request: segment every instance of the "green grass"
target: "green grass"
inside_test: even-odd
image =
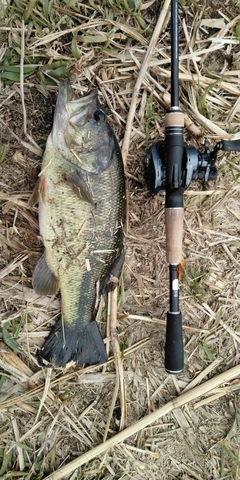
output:
[[[145,111],[146,125],[145,129],[146,139],[148,140],[150,137],[150,127],[152,121],[157,120],[161,121],[162,120],[160,116],[155,114],[154,115],[153,98],[153,94],[151,93],[148,98],[147,102],[146,103]]]
[[[22,322],[21,321],[17,327],[15,320],[10,321],[12,322],[4,322],[2,325],[2,330],[3,340],[5,344],[9,346],[14,352],[19,352],[21,351],[19,346],[16,340],[18,337],[22,326]]]
[[[203,116],[207,118],[215,121],[217,120],[216,115],[213,119],[213,113],[211,108],[207,102],[206,103],[208,93],[213,89],[215,88],[218,82],[218,79],[217,81],[208,86],[202,94],[198,96],[197,106],[199,111]]]
[[[107,52],[114,56],[126,45],[131,45],[138,32],[144,31],[144,36],[151,34],[151,30],[147,26],[140,10],[142,2],[138,0],[132,1],[120,0],[116,2],[105,1],[95,8],[87,7],[87,16],[80,13],[76,1],[60,1],[32,0],[28,2],[15,0],[5,10],[5,24],[11,31],[2,34],[2,40],[7,46],[0,62],[0,78],[5,84],[20,83],[20,57],[24,54],[23,76],[25,80],[29,78],[35,83],[40,84],[46,92],[48,86],[55,85],[63,78],[70,77],[75,70],[76,64],[82,57],[81,44],[90,46],[103,52]],[[98,13],[102,14],[102,19],[118,20],[114,26],[109,22],[100,26],[80,29],[82,24],[91,23]],[[129,15],[131,25],[126,32],[122,33],[122,25],[128,26],[125,19]],[[47,38],[49,34],[57,34],[56,45],[52,37]],[[22,50],[21,42],[24,31],[24,52]],[[34,46],[39,39],[45,42],[38,46]],[[65,29],[68,33],[64,33]]]
[[[203,341],[201,341],[200,344],[202,349],[210,362],[213,362],[216,358],[217,354],[216,350],[215,352],[212,348],[211,349],[207,342]]]
[[[232,410],[233,422],[231,427],[228,433],[225,438],[221,443],[220,441],[220,451],[221,463],[220,476],[223,477],[225,472],[226,464],[229,459],[238,467],[240,467],[240,461],[235,452],[231,449],[234,448],[231,443],[231,440],[235,437],[237,433],[239,428],[238,412],[232,405],[231,410]],[[226,478],[232,479],[237,477],[230,476]]]
[[[193,297],[194,301],[201,300],[202,300],[206,293],[204,286],[202,281],[204,276],[201,272],[199,267],[197,263],[187,268],[183,268],[183,281],[185,284],[190,295]]]

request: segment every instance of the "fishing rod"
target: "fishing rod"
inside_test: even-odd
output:
[[[157,143],[151,148],[145,163],[145,171],[147,184],[151,194],[155,194],[159,192],[165,193],[165,218],[166,240],[166,256],[169,267],[169,309],[167,313],[166,326],[165,359],[165,369],[172,374],[178,374],[183,371],[184,363],[184,353],[182,329],[182,316],[179,306],[179,282],[178,273],[182,258],[183,223],[184,211],[184,191],[190,184],[193,179],[201,179],[205,181],[216,180],[218,173],[215,164],[218,150],[231,151],[240,151],[240,140],[230,141],[223,140],[217,143],[212,151],[210,151],[209,142],[205,139],[204,152],[199,152],[193,147],[189,147],[184,141],[184,116],[179,107],[179,35],[178,12],[178,0],[171,0],[171,107],[165,118],[165,140]]]

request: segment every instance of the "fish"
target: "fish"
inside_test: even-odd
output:
[[[45,341],[38,355],[38,363],[45,366],[64,367],[70,360],[83,365],[103,364],[107,361],[106,349],[96,321],[96,302],[99,296],[113,290],[117,286],[124,261],[124,227],[126,204],[124,169],[120,148],[95,89],[83,97],[75,98],[70,82],[66,79],[60,82],[52,129],[47,141],[40,174],[30,200],[31,205],[38,204],[39,230],[45,249],[34,270],[32,277],[33,288],[38,295],[52,295],[60,291],[61,297],[61,316]]]

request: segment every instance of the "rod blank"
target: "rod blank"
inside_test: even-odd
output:
[[[178,49],[179,41],[178,10],[178,0],[172,0],[171,5],[171,108],[178,108],[179,104],[179,53]]]

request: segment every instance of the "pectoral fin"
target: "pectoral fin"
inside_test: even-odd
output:
[[[53,295],[58,291],[59,287],[57,279],[51,270],[48,266],[46,262],[44,254],[39,260],[37,264],[33,273],[32,282],[33,287],[36,293],[40,295]]]
[[[77,169],[74,173],[64,176],[64,180],[72,187],[74,192],[76,193],[79,198],[85,201],[94,205],[94,203],[91,190],[90,189],[85,180],[84,180],[82,175],[80,169]]]

